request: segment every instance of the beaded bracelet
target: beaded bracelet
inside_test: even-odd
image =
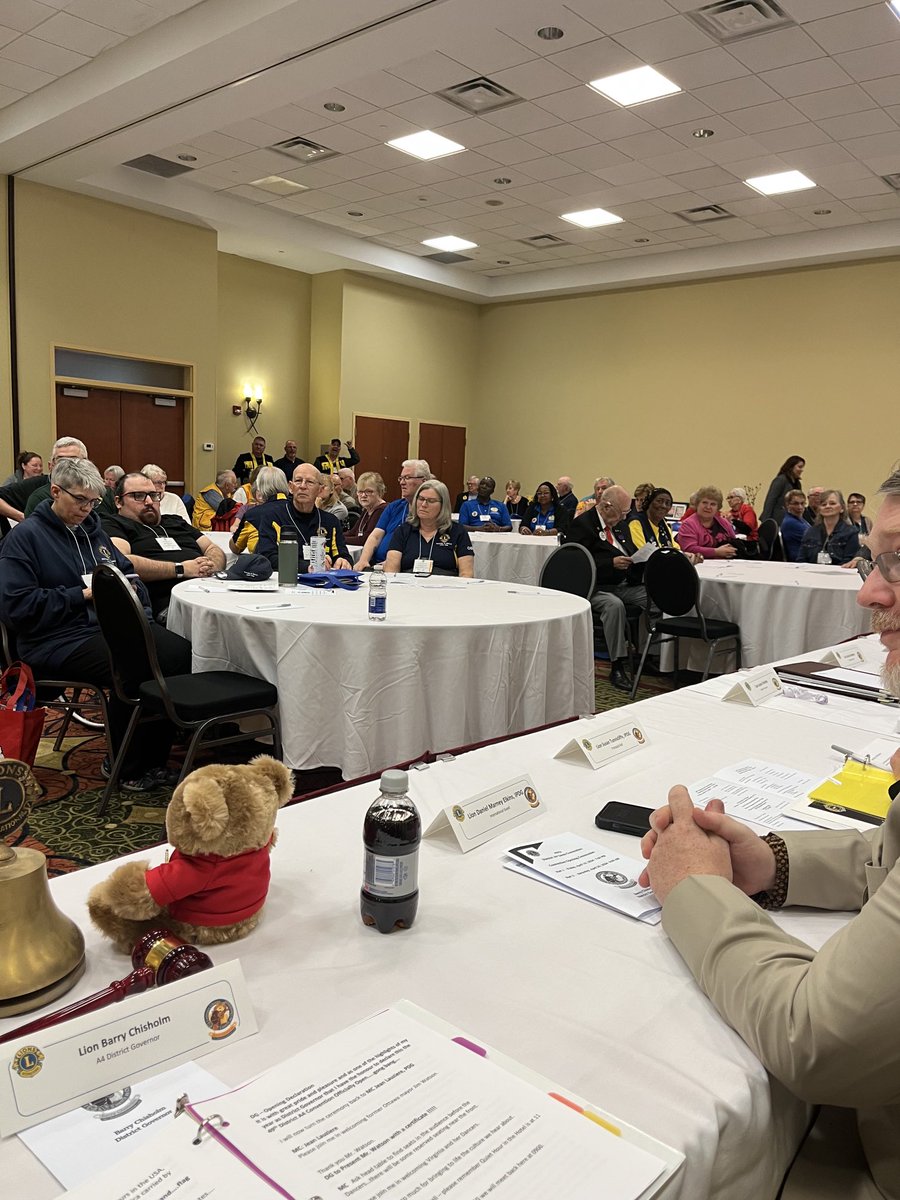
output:
[[[770,833],[761,838],[771,849],[775,858],[775,879],[771,889],[759,892],[749,897],[762,908],[768,910],[774,910],[782,908],[787,898],[789,879],[789,859],[787,847],[783,840],[775,833]]]

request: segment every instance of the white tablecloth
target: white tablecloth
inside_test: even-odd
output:
[[[870,613],[855,603],[861,583],[857,572],[837,567],[788,563],[727,560],[706,561],[697,568],[701,580],[700,605],[705,616],[736,622],[741,628],[742,664],[746,667],[802,655],[816,647],[835,643],[871,630]],[[699,642],[690,642],[690,661],[687,656],[688,642],[680,652],[681,666],[700,671],[705,664],[706,648]],[[733,669],[734,657],[729,653],[714,658],[713,671]]]
[[[226,561],[226,567],[228,567],[234,562],[237,557],[231,549],[230,544],[231,534],[227,532],[208,531],[205,535],[217,546],[222,550],[225,555]]]
[[[552,591],[438,577],[421,580],[405,575],[389,577],[388,618],[383,624],[367,620],[367,591],[324,591],[302,587],[273,595],[201,590],[221,585],[188,582],[173,589],[167,627],[193,641],[194,670],[234,669],[266,678],[278,687],[286,763],[295,768],[338,766],[348,780],[423,754],[527,729],[594,709],[594,676],[590,608],[586,600]],[[254,605],[288,602],[291,608],[253,610]]]
[[[815,709],[814,718],[722,703],[701,689],[685,689],[631,707],[650,737],[644,748],[599,770],[552,757],[583,723],[554,728],[410,773],[412,795],[452,803],[529,770],[548,810],[510,835],[461,855],[449,830],[425,840],[421,851],[419,916],[412,930],[384,936],[362,926],[358,915],[362,817],[376,786],[363,785],[282,811],[267,910],[259,929],[243,942],[208,950],[216,962],[241,959],[260,1027],[260,1035],[219,1048],[203,1065],[231,1086],[403,996],[434,1012],[569,1089],[686,1153],[686,1163],[661,1194],[668,1200],[771,1200],[805,1122],[806,1109],[770,1078],[740,1038],[714,1013],[660,927],[647,926],[503,870],[498,861],[505,847],[567,830],[632,855],[639,854],[637,840],[596,830],[592,817],[609,798],[656,806],[674,781],[690,782],[744,756],[750,746],[766,745],[766,757],[820,775],[838,763],[829,743],[846,743],[848,729],[822,721],[819,706],[796,702],[797,713]],[[63,1004],[83,997],[125,974],[131,967],[93,932],[84,906],[88,889],[111,869],[105,864],[58,879],[52,883],[53,898],[81,926],[87,939],[88,971]],[[44,1200],[61,1190],[16,1138],[3,1145],[6,1194]],[[776,917],[791,932],[817,947],[847,919],[841,914],[789,910]],[[304,691],[307,703],[322,718],[325,711],[316,686]],[[862,724],[883,706],[862,704]],[[620,721],[621,709],[600,719]],[[0,1032],[21,1020],[0,1021]]]
[[[515,533],[484,533],[472,532],[470,536],[475,554],[474,572],[477,578],[529,585],[538,585],[541,570],[548,557],[559,547],[557,537],[535,536],[525,536]]]

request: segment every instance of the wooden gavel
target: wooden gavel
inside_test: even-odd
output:
[[[0,1044],[27,1036],[81,1015],[96,1011],[134,994],[184,978],[212,967],[213,963],[207,954],[165,929],[156,929],[144,934],[136,943],[132,953],[133,971],[122,979],[112,982],[105,989],[65,1007],[45,1015],[0,1036]]]

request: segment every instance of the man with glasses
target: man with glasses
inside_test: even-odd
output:
[[[13,482],[0,488],[0,515],[20,522],[32,513],[39,503],[50,497],[50,474],[57,463],[66,458],[87,458],[87,451],[83,442],[76,438],[67,436],[57,439],[52,448],[48,466],[48,474],[41,474]],[[105,487],[101,507],[112,515],[114,511],[111,493]]]
[[[146,593],[135,577],[132,563],[111,543],[95,510],[99,507],[106,487],[95,465],[86,459],[64,457],[52,470],[49,498],[40,505],[31,518],[16,526],[0,545],[0,618],[14,632],[18,652],[38,677],[83,680],[107,688],[112,684],[109,656],[93,610],[92,573],[97,564],[111,564],[135,579],[137,591],[146,605]],[[171,783],[172,775],[164,769],[174,730],[166,721],[148,724],[125,763],[122,791],[139,792]],[[191,644],[152,621],[150,626],[164,674],[188,674],[191,670]],[[111,692],[108,706],[112,746],[120,744],[132,710]]]
[[[626,606],[647,610],[646,590],[637,580],[631,557],[633,549],[625,522],[631,499],[625,488],[614,485],[602,492],[597,505],[575,519],[565,540],[577,542],[587,548],[595,562],[596,570],[595,592],[590,600],[595,619],[601,625],[610,660],[610,682],[617,690],[629,692],[633,682],[628,664],[626,631],[628,616]]]
[[[384,562],[391,544],[393,533],[410,514],[412,500],[416,491],[422,482],[434,478],[426,460],[407,460],[402,463],[399,479],[401,498],[386,505],[376,526],[365,542],[362,553],[357,562],[357,568],[361,570]]]
[[[248,539],[248,549],[266,556],[276,570],[278,563],[278,549],[283,531],[293,530],[299,545],[299,568],[302,574],[309,570],[312,537],[320,536],[325,539],[325,569],[351,569],[353,564],[337,517],[315,506],[325,478],[310,462],[297,467],[289,485],[291,496],[286,500],[272,500],[248,513],[245,523],[255,528],[258,536],[254,542],[252,529]]]
[[[726,816],[720,799],[698,810],[682,785],[669,790],[669,804],[653,812],[641,849],[649,862],[640,883],[651,885],[662,905],[662,926],[713,1005],[746,1042],[770,1074],[801,1098],[823,1107],[780,1196],[833,1200],[883,1200],[900,1194],[900,925],[900,782],[888,788],[891,803],[883,824],[868,831],[773,832],[760,839],[745,825]],[[864,581],[856,602],[872,611],[872,624],[888,653],[881,675],[885,692],[900,699],[900,471],[895,471],[880,488],[884,500],[868,539],[873,561],[857,564]],[[838,911],[861,910],[817,951],[777,927],[765,911],[795,905]],[[891,758],[891,773],[900,778],[899,750]]]
[[[176,516],[162,516],[160,512],[161,494],[149,477],[141,473],[129,473],[117,482],[115,493],[117,516],[104,518],[102,523],[114,546],[131,560],[135,571],[147,587],[154,614],[160,619],[167,608],[173,586],[182,579],[209,576],[225,568],[225,554],[210,538]]]

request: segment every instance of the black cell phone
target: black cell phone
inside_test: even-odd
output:
[[[613,801],[606,804],[595,817],[595,824],[598,828],[631,835],[641,837],[651,829],[649,819],[652,810],[639,806]]]

